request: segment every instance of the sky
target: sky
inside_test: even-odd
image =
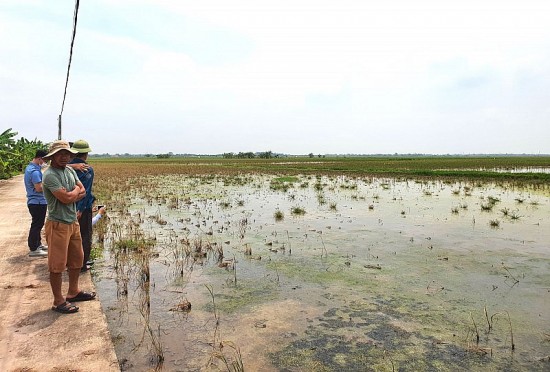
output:
[[[269,151],[288,154],[540,154],[550,154],[550,2],[546,0],[454,0],[276,0],[82,0],[80,5],[67,93],[62,116],[62,138],[68,140],[86,139],[95,153],[144,154],[175,153],[208,154]],[[75,0],[1,0],[0,13],[0,131],[11,128],[18,136],[48,142],[57,139],[73,26]]]

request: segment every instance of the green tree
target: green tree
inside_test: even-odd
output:
[[[9,128],[0,134],[0,179],[7,179],[16,174],[23,172],[25,167],[38,149],[45,149],[47,145],[36,139],[31,141],[25,138],[15,139],[18,133],[13,131],[12,128]]]
[[[267,152],[263,152],[258,155],[260,159],[261,158],[266,159],[270,159],[274,156],[273,155],[272,151],[265,151]]]
[[[255,154],[252,152],[240,152],[237,154],[237,158],[246,159],[246,158],[250,159],[255,158]]]

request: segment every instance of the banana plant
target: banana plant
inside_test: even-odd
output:
[[[18,133],[13,131],[11,127],[0,134],[0,179],[6,179],[22,172],[30,159],[33,157],[36,150],[45,148],[45,144],[36,139],[31,141],[25,138],[15,139]]]

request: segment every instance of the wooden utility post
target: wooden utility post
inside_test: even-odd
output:
[[[62,131],[61,118],[62,118],[60,114],[58,117],[58,140],[61,140],[62,138]]]

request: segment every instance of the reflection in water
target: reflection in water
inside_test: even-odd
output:
[[[142,318],[142,323],[144,327],[141,340],[136,344],[134,350],[139,349],[142,344],[145,337],[148,336],[152,347],[150,351],[150,360],[155,365],[156,369],[160,369],[164,360],[164,355],[162,346],[160,340],[160,335],[161,329],[159,324],[157,332],[154,331],[151,325],[150,312],[151,314],[150,285],[150,267],[149,262],[151,255],[150,247],[147,245],[136,251],[135,258],[135,264],[137,268],[138,294],[139,311]]]
[[[132,351],[136,352],[144,346],[148,348],[149,360],[156,370],[162,369],[164,358],[164,353],[160,338],[161,328],[160,324],[155,331],[151,323],[151,317],[150,280],[151,276],[150,267],[152,241],[145,238],[137,224],[130,223],[127,234],[118,225],[113,231],[114,248],[111,252],[117,287],[116,293],[118,301],[117,306],[119,321],[119,326],[124,326],[124,320],[129,313],[129,306],[128,295],[131,291],[130,284],[136,284],[133,295],[137,295],[137,308],[141,317],[139,323],[143,328],[140,338],[134,344]]]

